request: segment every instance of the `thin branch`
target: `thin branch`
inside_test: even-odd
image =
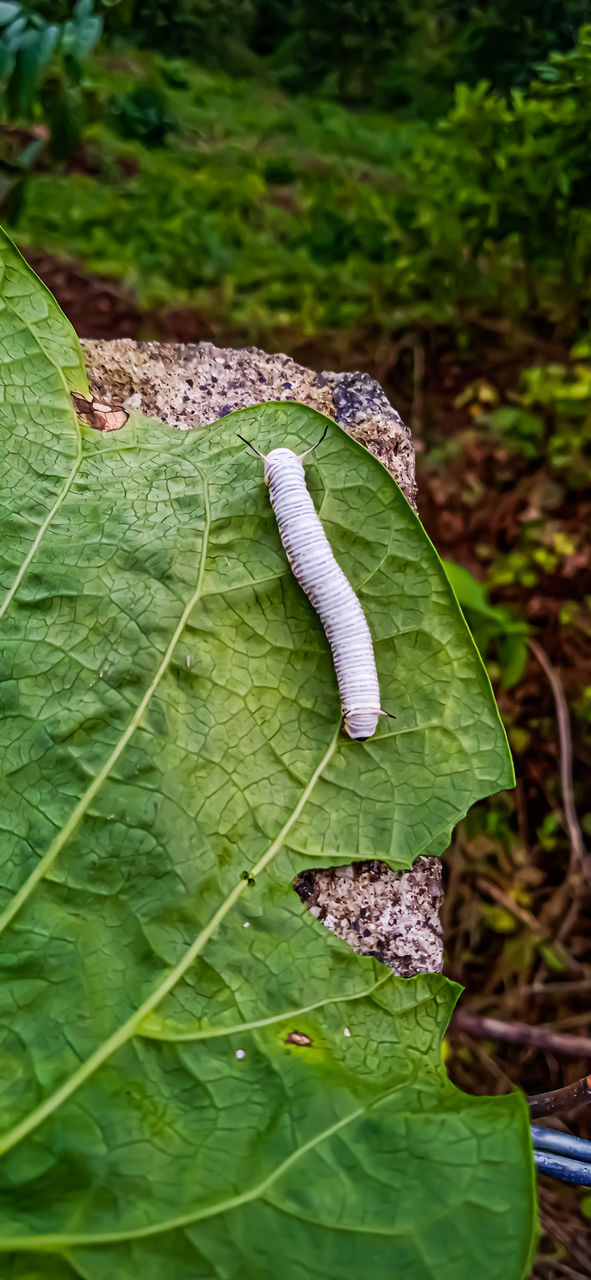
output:
[[[591,1038],[553,1032],[545,1027],[535,1027],[519,1022],[508,1023],[488,1017],[471,1014],[459,1009],[455,1014],[450,1025],[450,1033],[461,1033],[477,1038],[495,1039],[510,1043],[523,1044],[543,1050],[550,1050],[559,1054],[591,1057]]]
[[[542,1268],[551,1267],[555,1274],[557,1271],[571,1280],[589,1280],[589,1274],[585,1275],[581,1272],[574,1270],[569,1266],[552,1257],[542,1257],[538,1256],[536,1259],[536,1268],[544,1267]]]
[[[578,1264],[589,1276],[588,1265],[589,1258],[588,1233],[577,1212],[574,1222],[571,1216],[565,1213],[565,1199],[542,1184],[538,1188],[542,1222],[545,1234],[565,1246],[565,1254],[574,1264]]]
[[[545,999],[550,1000],[557,999],[561,1000],[568,995],[591,990],[591,978],[585,978],[580,980],[562,982],[558,981],[549,982],[535,981],[531,984],[504,991],[502,995],[503,1005],[521,1003],[529,996],[541,996]],[[470,1007],[473,1009],[491,1004],[491,996],[482,994],[478,996],[470,995]]]
[[[418,340],[413,343],[413,398],[411,419],[413,432],[420,440],[423,430],[425,362],[425,348]]]
[[[562,1017],[557,1017],[546,1023],[553,1030],[562,1031],[571,1027],[578,1027],[582,1022],[585,1026],[589,1025],[589,1009],[583,1010],[579,1010],[577,1013]]]
[[[531,932],[550,941],[552,937],[551,931],[527,910],[521,906],[501,888],[482,877],[478,877],[476,882],[477,886],[504,907],[507,911],[524,924]]]
[[[527,1097],[530,1110],[530,1114],[533,1119],[552,1115],[580,1108],[591,1104],[591,1075],[587,1075],[573,1083],[559,1089]]]
[[[582,875],[586,870],[586,851],[575,805],[572,766],[572,738],[568,706],[560,678],[544,650],[536,640],[530,639],[528,645],[545,674],[551,687],[556,711],[560,751],[560,776],[565,820],[570,844],[570,863],[569,872],[571,876]]]

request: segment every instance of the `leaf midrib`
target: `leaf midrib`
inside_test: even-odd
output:
[[[29,876],[0,915],[0,935],[31,895],[37,884],[42,880],[81,821],[132,737],[160,683],[183,632],[190,614],[200,599],[205,572],[211,516],[208,485],[200,472],[203,488],[204,510],[205,516],[200,559],[196,587],[182,613],[162,659],[152,679],[128,724],[112,751],[72,811],[68,819],[42,856]]]
[[[82,451],[80,433],[78,431],[76,457],[70,472],[65,480],[61,490],[43,523],[39,526],[37,534],[10,587],[0,607],[0,620],[4,617],[45,535],[55,516],[63,504],[78,473],[82,462]]]
[[[190,967],[236,902],[249,887],[249,881],[241,878],[220,905],[208,924],[199,934],[178,963],[128,1019],[100,1045],[58,1089],[35,1108],[20,1122],[0,1137],[0,1155],[10,1150],[48,1118],[118,1050],[134,1036],[143,1020],[174,987]],[[250,876],[254,878],[265,870],[282,846],[290,830],[299,817],[313,789],[335,752],[340,731],[340,719],[331,741],[321,760],[313,772],[297,803],[275,838],[250,872]]]
[[[13,898],[0,916],[0,932],[1,934],[27,900],[53,864],[83,818],[134,733],[157,689],[182,635],[188,619],[200,598],[205,573],[211,518],[209,487],[200,471],[203,488],[203,506],[205,510],[202,539],[200,564],[198,568],[196,588],[185,606],[154,676],[122,735],[82,796],[65,823]]]
[[[408,1087],[409,1081],[405,1079],[365,1105],[358,1107],[295,1149],[258,1184],[241,1194],[187,1213],[126,1231],[82,1234],[68,1233],[22,1236],[0,1236],[0,1252],[21,1251],[43,1251],[59,1253],[71,1248],[109,1245],[143,1239],[193,1225],[198,1222],[232,1211],[265,1196],[288,1170],[303,1157],[359,1118],[388,1102],[395,1095]],[[370,1235],[381,1235],[390,1238],[403,1238],[409,1235],[408,1230],[396,1230],[391,1225],[389,1230],[368,1229],[356,1224],[355,1231]],[[453,1213],[453,1205],[448,1204],[441,1213],[430,1217],[431,1226]],[[330,1229],[349,1230],[346,1224],[331,1222]],[[300,1217],[284,1205],[276,1206],[282,1212]],[[453,1085],[447,1087],[453,1092]]]
[[[256,1186],[241,1194],[191,1212],[131,1230],[109,1233],[65,1234],[13,1237],[0,1237],[0,1251],[25,1250],[60,1252],[67,1248],[84,1247],[121,1243],[145,1238],[188,1226],[200,1221],[231,1211],[264,1196],[287,1171],[304,1156],[337,1133],[408,1086],[406,1079],[367,1104],[357,1108],[295,1149],[282,1161]]]
[[[285,1011],[265,1018],[218,1027],[210,1027],[199,1030],[166,1034],[155,1028],[151,1031],[149,1027],[139,1028],[137,1034],[144,1038],[161,1042],[183,1043],[227,1037],[236,1034],[240,1034],[297,1018],[315,1010],[324,1008],[329,1005],[345,1003],[369,997],[380,987],[392,978],[393,974],[389,971],[386,975],[370,986],[351,994],[329,997],[299,1008]]]
[[[24,321],[10,301],[4,298],[3,301],[7,311],[18,318],[25,326],[36,345],[43,359],[47,361],[56,372],[62,384],[64,393],[64,415],[70,417],[73,422],[76,441],[76,458],[58,496],[46,518],[41,525],[29,551],[22,564],[0,608],[0,620],[4,617],[44,537],[46,532],[63,503],[80,468],[83,458],[80,422],[73,407],[70,390],[63,370],[46,351],[33,327]]]

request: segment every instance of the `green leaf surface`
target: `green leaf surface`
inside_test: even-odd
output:
[[[0,1248],[13,1279],[272,1280],[364,1274],[418,1280],[519,1280],[526,1275],[536,1221],[527,1106],[521,1096],[483,1100],[462,1095],[447,1081],[439,1045],[458,990],[439,974],[400,981],[369,957],[361,959],[313,919],[291,888],[301,868],[375,856],[398,868],[445,847],[454,824],[476,799],[512,782],[511,760],[488,682],[435,551],[385,469],[334,424],[307,469],[311,491],[341,563],[359,592],[373,631],[384,706],[395,713],[366,744],[342,736],[337,689],[325,634],[287,567],[257,461],[236,440],[237,429],[263,448],[314,444],[324,420],[301,405],[272,404],[235,414],[201,433],[182,433],[132,415],[122,431],[102,435],[79,423],[68,388],[85,386],[79,346],[57,306],[5,240],[0,331],[3,451],[0,636],[1,645],[0,1076],[2,1083]]]
[[[14,395],[14,389],[20,385],[23,404],[36,400],[43,403],[59,425],[58,419],[73,410],[63,399],[63,382],[72,391],[87,396],[88,388],[83,353],[76,335],[53,296],[26,262],[4,231],[0,227],[0,306],[2,310],[2,385],[13,389],[15,410],[19,403]],[[41,386],[36,386],[36,376],[44,378]],[[3,414],[3,431],[10,424]],[[54,374],[49,373],[49,365],[54,365]],[[16,418],[13,426],[18,430]]]

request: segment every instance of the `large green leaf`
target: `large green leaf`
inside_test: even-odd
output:
[[[446,1079],[439,1044],[458,990],[439,974],[398,981],[372,959],[356,956],[307,912],[290,886],[302,867],[373,857],[407,868],[417,854],[443,850],[455,822],[477,798],[512,782],[512,769],[490,687],[435,553],[415,516],[384,469],[334,424],[307,468],[311,487],[339,559],[360,593],[374,633],[384,706],[395,713],[365,745],[343,737],[334,673],[323,631],[286,565],[257,462],[236,439],[237,428],[261,446],[313,444],[325,420],[300,405],[268,405],[230,417],[201,433],[184,434],[133,416],[121,432],[101,435],[77,422],[67,386],[84,387],[77,343],[49,295],[5,242],[0,332],[4,474],[2,493],[1,739],[0,1068],[2,1095],[0,1250],[10,1255],[10,1277],[98,1280],[272,1280],[364,1274],[413,1280],[519,1280],[526,1272],[536,1216],[527,1110],[523,1098],[475,1099],[460,1094]]]

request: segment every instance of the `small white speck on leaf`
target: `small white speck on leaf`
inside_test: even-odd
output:
[[[245,1051],[241,1049],[238,1049],[235,1055],[237,1059],[241,1059],[245,1057]]]
[[[187,669],[189,669],[191,665],[191,658],[189,654],[187,654],[186,657],[186,665]]]
[[[350,1029],[346,1026],[343,1033],[345,1037],[350,1037],[351,1035]]]
[[[250,922],[246,921],[242,923],[244,928],[248,928],[250,926]]]

